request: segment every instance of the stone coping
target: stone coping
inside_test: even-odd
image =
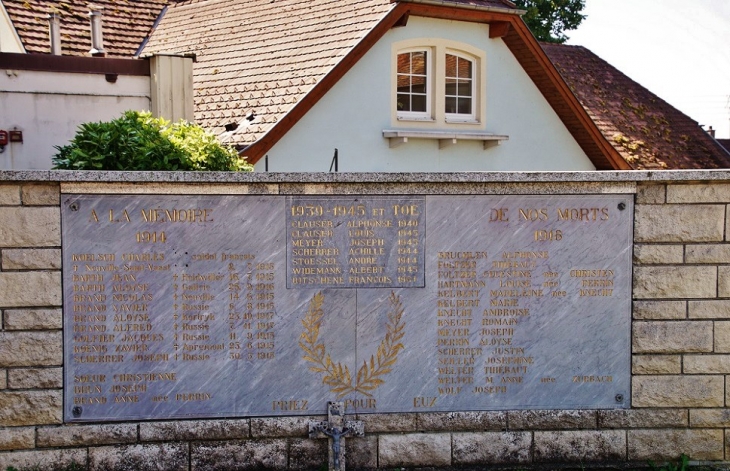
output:
[[[100,171],[42,170],[0,170],[0,181],[73,182],[122,182],[143,183],[147,182],[186,183],[384,183],[494,183],[614,182],[717,181],[730,180],[730,170],[673,170],[649,171],[516,172],[501,172],[375,173],[273,172],[152,172]]]

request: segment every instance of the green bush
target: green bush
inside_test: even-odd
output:
[[[153,118],[149,112],[126,111],[120,118],[107,122],[94,122],[82,124],[69,144],[64,146],[56,146],[58,152],[53,158],[53,169],[88,170],[122,170],[221,171],[252,171],[253,167],[240,157],[233,147],[221,145],[214,135],[205,131],[199,126],[182,120],[173,124],[162,118]]]

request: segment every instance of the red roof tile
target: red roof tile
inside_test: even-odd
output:
[[[704,168],[730,168],[730,155],[693,120],[622,73],[584,47],[547,44],[542,44],[543,48],[582,105],[610,143],[634,169],[681,169]]]
[[[91,47],[89,11],[89,3],[103,8],[103,21],[102,25],[103,44],[107,57],[130,58],[134,55],[150,31],[155,21],[166,4],[168,0],[96,0],[89,2],[82,2],[70,0],[1,0],[25,48],[27,53],[50,53],[48,13],[56,12],[60,15],[62,55],[89,56]]]

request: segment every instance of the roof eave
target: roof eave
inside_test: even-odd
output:
[[[447,0],[392,0],[393,2],[402,3],[409,3],[430,5],[443,6],[451,8],[455,8],[490,12],[494,12],[512,14],[520,16],[524,15],[527,11],[525,10],[508,8],[506,7],[502,8],[498,7],[483,5],[473,5],[457,3]]]

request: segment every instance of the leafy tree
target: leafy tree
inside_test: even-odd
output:
[[[539,41],[558,43],[564,43],[568,38],[563,31],[573,30],[577,28],[585,17],[581,12],[585,6],[585,0],[512,0],[519,8],[528,11],[522,18]]]
[[[54,169],[87,170],[121,170],[236,171],[250,171],[254,168],[244,161],[232,147],[221,145],[213,134],[207,132],[199,126],[182,120],[172,123],[162,118],[155,118],[148,112],[127,111],[121,117],[108,122],[92,122],[81,124],[75,136],[67,146],[56,146],[58,152],[53,159]]]

